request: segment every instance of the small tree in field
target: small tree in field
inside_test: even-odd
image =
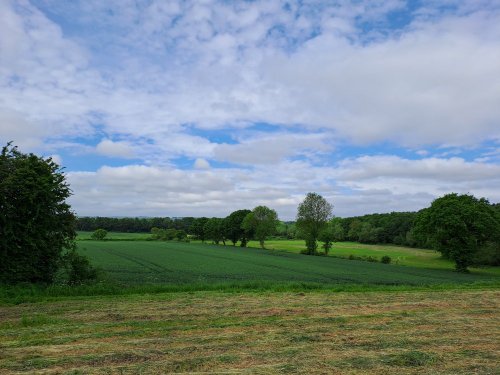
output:
[[[267,237],[275,233],[278,222],[278,217],[276,211],[265,206],[259,206],[254,208],[251,212],[246,215],[241,225],[244,230],[247,234],[248,239],[253,232],[253,236],[259,241],[261,248],[265,248],[264,244],[266,237]]]
[[[320,234],[325,228],[332,214],[332,205],[325,200],[322,196],[316,193],[308,193],[303,202],[299,205],[297,215],[297,227],[301,232],[305,238],[306,241],[307,253],[313,255],[317,253],[317,241]]]
[[[499,243],[500,225],[500,218],[485,198],[478,199],[471,195],[458,195],[453,192],[433,201],[430,207],[421,211],[416,220],[413,234],[423,243],[428,242],[445,257],[455,261],[456,270],[460,272],[467,272],[469,267],[472,263],[474,255],[484,246],[490,243]]]
[[[97,229],[92,233],[91,238],[94,240],[102,240],[107,236],[108,232],[104,229]]]
[[[319,241],[323,242],[322,248],[324,249],[326,256],[329,252],[332,247],[335,240],[335,234],[333,224],[329,223],[328,223],[324,229],[320,232],[318,239]]]

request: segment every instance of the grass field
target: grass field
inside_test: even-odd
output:
[[[186,373],[307,374],[500,374],[500,326],[499,311],[500,292],[493,290],[445,291],[342,293],[320,292],[290,293],[236,293],[204,292],[122,296],[104,296],[0,307],[0,373],[95,374]]]
[[[108,232],[106,239],[111,240],[146,240],[151,238],[151,233],[137,233],[115,232]],[[79,231],[77,233],[77,240],[90,240],[93,232]]]
[[[387,244],[379,245],[362,244],[354,242],[339,242],[334,244],[333,248],[330,252],[330,256],[335,257],[342,257],[346,258],[350,255],[359,256],[370,256],[379,259],[385,255],[390,256],[393,264],[432,269],[441,269],[454,270],[454,263],[448,260],[442,258],[439,252],[432,250],[406,247]],[[281,250],[297,253],[306,248],[303,240],[268,240],[266,244],[267,249]],[[111,240],[145,240],[151,237],[149,233],[128,233],[110,232],[107,237]],[[481,268],[470,268],[475,273],[489,275],[500,276],[500,267],[485,267]],[[89,240],[92,232],[78,232],[78,240]],[[258,241],[250,241],[248,247],[260,248]],[[198,241],[193,241],[193,243],[201,243]]]
[[[226,282],[287,282],[333,284],[377,284],[396,285],[400,284],[421,285],[459,283],[468,283],[496,279],[492,276],[477,274],[460,274],[447,270],[438,270],[349,260],[330,257],[316,257],[297,254],[290,252],[202,244],[154,241],[80,241],[79,251],[90,258],[93,263],[103,269],[112,280],[125,284],[136,284],[153,283],[162,284],[197,283],[206,284]]]
[[[361,256],[371,256],[379,259],[385,255],[390,256],[394,264],[425,268],[442,269],[454,269],[454,263],[441,257],[440,253],[434,250],[405,247],[387,244],[381,245],[377,245],[363,244],[355,242],[339,242],[334,244],[329,255],[335,257],[342,257],[346,258],[350,255]],[[305,243],[301,240],[270,240],[266,242],[266,247],[270,249],[283,250],[298,253],[305,248]],[[488,274],[500,276],[500,267],[485,267],[483,268],[470,268],[474,273]],[[255,247],[259,247],[258,241],[250,241],[248,246]]]

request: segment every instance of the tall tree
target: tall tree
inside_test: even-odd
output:
[[[45,159],[32,154],[23,154],[9,144],[2,148],[0,158],[0,282],[12,283],[21,282],[36,282],[51,283],[61,262],[63,249],[69,249],[74,248],[75,230],[75,217],[66,201],[71,192],[61,168],[50,158]]]
[[[220,218],[214,218],[216,217],[210,219],[205,223],[204,230],[207,239],[211,239],[215,244],[219,244],[221,241],[225,246],[225,239],[226,241],[225,232],[226,234],[225,227],[225,223],[224,219]]]
[[[300,230],[306,241],[307,253],[310,254],[317,254],[317,240],[321,232],[325,227],[332,214],[332,205],[328,202],[320,195],[316,193],[308,193],[303,202],[299,205],[297,215],[297,228]]]
[[[414,235],[423,242],[427,241],[445,257],[455,261],[456,270],[460,272],[467,272],[467,268],[472,264],[474,256],[480,248],[491,242],[496,243],[498,248],[500,229],[500,220],[499,216],[485,198],[478,199],[471,195],[459,195],[453,192],[433,201],[430,207],[421,211],[416,220],[414,231]]]
[[[245,217],[242,223],[242,227],[249,237],[250,237],[253,232],[253,237],[259,241],[261,248],[265,248],[265,239],[276,232],[276,228],[278,224],[278,217],[276,211],[265,206],[257,206],[249,213]]]
[[[246,247],[247,241],[248,243],[248,238],[245,231],[242,227],[243,220],[251,211],[247,209],[243,209],[232,212],[225,220],[226,222],[226,236],[233,244],[234,247],[239,240],[242,247]]]
[[[202,218],[195,218],[190,228],[190,233],[197,237],[195,238],[201,240],[203,244],[204,243],[206,238],[205,228],[204,228],[206,223],[209,219],[205,217],[200,217]]]

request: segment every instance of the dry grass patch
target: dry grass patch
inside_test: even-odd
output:
[[[34,372],[41,373],[256,373],[270,374],[291,373],[388,374],[438,373],[442,374],[499,373],[500,317],[498,312],[500,292],[494,290],[340,293],[315,292],[301,293],[250,293],[234,294],[207,292],[106,297],[0,307],[0,373]]]

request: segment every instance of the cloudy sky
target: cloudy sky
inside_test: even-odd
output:
[[[55,158],[65,169],[74,194],[70,202],[78,215],[149,216],[224,216],[235,210],[265,204],[277,210],[281,219],[294,219],[298,204],[309,191],[319,192],[333,204],[335,216],[422,209],[437,197],[450,192],[470,193],[500,202],[500,0],[491,0],[219,1],[133,0],[0,0],[0,142],[13,141],[21,150]]]

